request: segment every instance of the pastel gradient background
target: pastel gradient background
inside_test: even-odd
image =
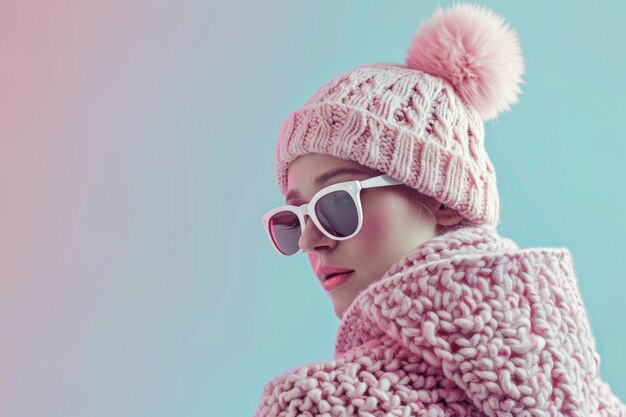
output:
[[[273,150],[281,122],[328,80],[354,66],[379,61],[403,62],[411,36],[440,2],[430,0],[382,2],[364,1],[152,1],[2,0],[0,12],[0,415],[17,417],[64,416],[252,416],[265,382],[302,364],[331,358],[338,323],[330,302],[309,267],[306,257],[282,258],[270,246],[259,221],[263,212],[283,202],[274,181]],[[486,146],[496,169],[502,205],[500,233],[516,240],[522,246],[566,246],[572,251],[580,286],[600,352],[602,375],[626,401],[626,327],[624,254],[626,250],[625,144],[626,84],[626,1],[492,1],[487,2],[519,31],[527,63],[523,97],[513,111],[486,125]]]

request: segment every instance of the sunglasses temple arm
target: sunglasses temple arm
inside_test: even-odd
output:
[[[380,176],[361,181],[361,188],[368,188],[386,186],[402,184],[402,182],[393,178],[387,174]]]

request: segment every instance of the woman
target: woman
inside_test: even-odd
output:
[[[524,68],[518,37],[498,15],[481,6],[459,3],[446,10],[439,9],[414,37],[405,64],[379,63],[360,66],[332,80],[283,123],[276,148],[276,179],[286,202],[262,217],[270,242],[281,255],[292,256],[305,251],[340,320],[333,360],[303,366],[274,378],[266,384],[255,416],[527,416],[626,416],[626,408],[599,376],[599,358],[579,291],[570,253],[566,248],[519,248],[515,242],[498,234],[499,204],[495,173],[484,147],[484,122],[515,105]]]
[[[422,242],[442,233],[445,227],[456,225],[462,220],[462,216],[431,198],[420,195],[401,183],[396,187],[380,187],[362,190],[360,196],[363,213],[363,224],[361,229],[353,238],[340,242],[325,236],[313,222],[305,221],[297,246],[307,253],[312,269],[332,299],[337,317],[341,319],[344,312],[358,293],[380,278],[395,261]],[[324,185],[347,180],[362,180],[384,174],[349,160],[340,159],[334,156],[314,153],[301,156],[291,163],[288,170],[289,189],[298,193],[289,195],[285,203],[298,206],[310,200],[321,188],[315,181],[318,177],[329,172],[336,174],[331,177],[327,176]],[[336,271],[331,268],[350,270],[350,276],[325,279],[324,275]]]

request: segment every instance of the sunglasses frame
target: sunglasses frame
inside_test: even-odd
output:
[[[403,184],[402,182],[393,178],[387,174],[378,176],[363,180],[354,180],[337,183],[326,187],[318,191],[309,202],[299,206],[291,205],[283,205],[272,209],[262,216],[261,220],[265,231],[273,247],[280,254],[284,256],[293,256],[303,252],[301,248],[291,255],[287,255],[280,251],[272,237],[270,229],[270,220],[274,214],[284,211],[290,211],[296,214],[300,222],[301,234],[304,229],[305,223],[305,215],[309,216],[317,227],[324,235],[333,240],[340,241],[346,240],[355,236],[361,230],[363,219],[363,214],[360,194],[361,190],[370,188],[391,186]],[[348,236],[342,237],[337,237],[327,232],[321,224],[314,210],[309,210],[309,207],[314,207],[321,198],[334,191],[346,191],[351,197],[357,209],[358,223],[355,232]]]

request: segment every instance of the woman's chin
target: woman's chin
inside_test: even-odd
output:
[[[351,292],[346,291],[340,294],[333,294],[332,299],[333,305],[336,316],[341,320],[345,312],[351,304],[355,297]]]
[[[335,306],[334,310],[335,312],[336,317],[341,321],[345,312],[345,308]]]

